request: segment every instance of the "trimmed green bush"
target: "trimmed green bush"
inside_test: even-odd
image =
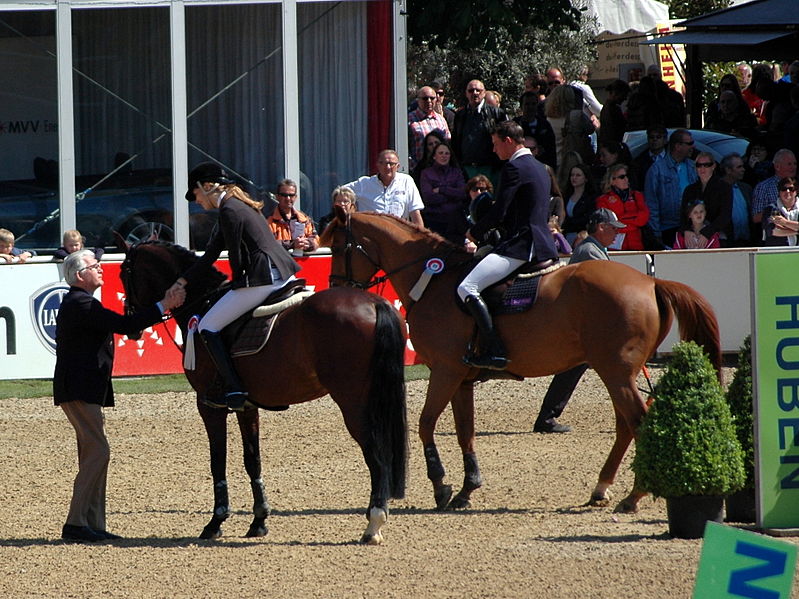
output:
[[[640,487],[658,497],[678,497],[690,495],[727,495],[742,488],[745,478],[741,446],[736,436],[730,411],[715,372],[707,356],[695,342],[681,342],[675,346],[674,353],[666,372],[656,386],[655,399],[641,426],[636,446],[636,453],[632,466]]]
[[[754,436],[754,431],[751,352],[751,337],[747,336],[738,354],[738,367],[727,390],[726,398],[729,406],[737,436],[742,448],[746,480],[743,489],[754,489],[755,485]]]

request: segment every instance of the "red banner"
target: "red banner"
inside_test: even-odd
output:
[[[128,376],[182,373],[182,355],[178,347],[183,345],[181,333],[172,319],[164,323],[158,324],[145,330],[140,340],[131,340],[124,336],[115,336],[116,349],[113,375],[118,376]],[[329,255],[320,255],[296,258],[302,269],[297,276],[306,279],[308,285],[319,291],[328,288],[331,258]],[[124,293],[119,276],[121,263],[103,261],[103,270],[105,283],[102,289],[102,304],[118,312],[123,312]],[[403,308],[390,282],[376,287],[373,291],[393,302],[398,309]],[[416,364],[416,355],[408,339],[405,354],[405,365]],[[227,260],[220,260],[215,265],[224,272],[231,273]]]

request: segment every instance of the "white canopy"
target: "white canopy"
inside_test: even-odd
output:
[[[599,32],[609,32],[615,34],[620,34],[632,30],[640,32],[650,31],[658,24],[669,20],[669,10],[666,4],[653,0],[573,0],[573,5],[578,8],[586,7],[589,14],[596,16],[599,26]]]

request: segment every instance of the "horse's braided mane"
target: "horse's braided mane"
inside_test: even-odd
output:
[[[439,234],[418,225],[400,217],[390,214],[380,213],[372,211],[362,212],[356,214],[374,215],[390,219],[410,231],[415,232],[428,239],[438,245],[444,247],[453,254],[452,257],[457,257],[458,253],[462,254],[463,256],[471,259],[472,255],[461,246],[449,241]]]

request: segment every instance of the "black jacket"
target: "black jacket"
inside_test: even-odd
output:
[[[269,264],[270,260],[280,272],[284,280],[301,269],[275,238],[262,214],[236,198],[224,198],[219,211],[219,220],[211,235],[204,254],[183,276],[189,281],[212,266],[224,249],[228,249],[230,266],[232,271],[232,288],[267,285],[273,283]]]
[[[548,228],[550,179],[545,166],[531,155],[527,154],[507,162],[503,167],[501,172],[494,203],[484,218],[470,228],[470,234],[479,241],[492,229],[497,228],[502,230],[502,241],[493,249],[494,253],[527,261],[538,262],[559,257],[552,236]]]
[[[452,147],[455,154],[462,166],[485,165],[499,166],[501,162],[493,151],[493,145],[491,137],[491,132],[497,123],[508,120],[507,116],[502,109],[489,105],[484,102],[479,113],[481,134],[477,147],[471,148],[472,152],[478,156],[477,161],[464,161],[463,147],[467,114],[470,109],[465,107],[460,109],[455,113],[454,126],[452,132]]]
[[[70,401],[79,400],[103,406],[114,406],[114,397],[111,377],[114,354],[113,333],[133,335],[161,319],[161,314],[156,304],[134,315],[121,315],[105,307],[87,291],[79,287],[72,287],[63,299],[58,313],[56,327],[56,363],[53,381],[54,401],[56,405]]]

